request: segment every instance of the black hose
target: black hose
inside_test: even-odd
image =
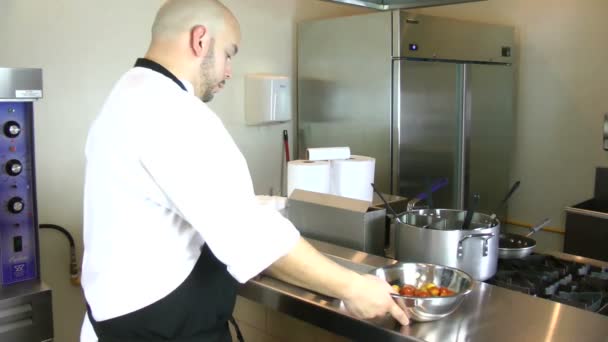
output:
[[[44,228],[49,229],[53,229],[62,232],[68,239],[71,247],[75,247],[74,239],[67,229],[64,228],[60,226],[53,224],[41,224],[40,223],[39,228],[44,229]]]
[[[76,253],[75,244],[74,240],[70,232],[66,229],[58,225],[52,224],[40,224],[39,227],[41,229],[52,229],[60,232],[64,234],[67,238],[69,242],[70,246],[70,272],[72,279],[72,283],[79,282],[78,278],[79,269],[76,257]]]

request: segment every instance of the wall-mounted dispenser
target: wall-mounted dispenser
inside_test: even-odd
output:
[[[290,121],[292,117],[291,90],[288,77],[284,76],[261,74],[253,74],[245,76],[245,115],[247,125],[260,125]]]

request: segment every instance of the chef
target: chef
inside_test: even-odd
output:
[[[84,195],[84,252],[82,281],[87,309],[81,332],[81,341],[123,342],[158,341],[231,341],[229,328],[238,285],[263,272],[284,280],[342,300],[355,316],[366,319],[389,314],[404,325],[409,319],[390,297],[391,287],[376,277],[359,275],[330,261],[303,240],[292,224],[278,213],[257,204],[246,161],[217,115],[207,105],[232,76],[232,60],[237,54],[240,42],[240,27],[234,15],[217,0],[167,0],[159,10],[152,28],[152,40],[147,54],[118,80],[89,131],[86,147],[86,175]]]

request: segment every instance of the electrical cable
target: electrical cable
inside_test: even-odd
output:
[[[76,256],[76,252],[75,243],[73,238],[70,232],[66,229],[58,225],[54,224],[40,224],[39,227],[41,229],[50,229],[58,231],[65,235],[69,242],[70,246],[70,266],[69,266],[71,278],[71,283],[75,286],[80,286],[79,268]]]

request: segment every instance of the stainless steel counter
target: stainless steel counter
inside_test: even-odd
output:
[[[390,318],[377,321],[367,321],[356,319],[346,311],[339,300],[320,295],[266,276],[260,276],[245,284],[240,290],[240,295],[278,311],[348,338],[359,341],[541,341],[578,341],[608,342],[608,317],[483,283],[476,282],[474,289],[455,313],[439,321],[424,323],[415,323],[403,328]],[[342,265],[360,273],[366,273],[377,267],[393,264],[394,260],[368,254],[317,241],[309,240],[318,250]]]

